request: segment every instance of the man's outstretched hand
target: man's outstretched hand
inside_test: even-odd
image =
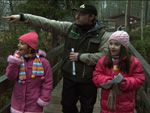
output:
[[[20,20],[20,15],[12,15],[10,16],[4,16],[1,18],[6,19],[7,19],[11,22],[9,23],[13,23],[16,22]]]

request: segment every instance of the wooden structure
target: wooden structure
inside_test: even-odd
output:
[[[116,22],[116,27],[120,27],[118,26],[126,24],[125,23],[125,13],[121,13],[121,14],[114,15],[109,17],[109,19],[116,19],[116,20],[117,24]],[[132,15],[129,16],[128,14],[127,16],[131,17],[130,18],[130,24],[134,24],[139,22],[140,20],[140,18]],[[113,23],[110,23],[111,26]],[[128,23],[128,22],[127,21],[127,23]]]
[[[106,19],[101,21],[105,26],[105,27],[108,32],[112,32],[117,30],[117,23],[116,19]]]
[[[141,86],[137,92],[138,94],[136,98],[137,103],[136,107],[137,111],[137,113],[150,113],[150,100],[148,90],[150,87],[150,66],[144,59],[136,50],[130,43],[129,48],[129,50],[138,58],[139,58],[141,62],[144,69],[145,74],[146,78],[146,80],[143,86]],[[57,90],[54,89],[52,93],[53,93],[52,100],[50,104],[51,107],[52,104],[56,105],[55,110],[57,112],[52,112],[48,110],[49,107],[45,108],[45,113],[60,113],[59,110],[61,109],[60,98],[61,100],[61,95],[57,96],[56,94],[62,94],[56,91],[61,91],[62,85],[58,85],[60,86],[55,88],[61,88]],[[0,77],[0,95],[4,92],[11,87],[13,87],[13,82],[10,82],[5,75],[4,75]],[[57,56],[62,54],[63,52],[63,46],[65,45],[62,45],[55,48],[47,53],[47,59],[49,60],[56,57]],[[61,60],[60,60],[52,67],[52,71],[53,73],[59,70],[61,66]],[[10,110],[10,104],[9,104],[4,107],[4,108],[0,110],[0,113],[10,113],[9,108]],[[100,108],[99,106],[100,104],[98,103],[100,100],[99,96],[98,96],[96,105],[95,106],[94,113],[99,113]],[[60,80],[59,76],[58,78],[57,76],[57,84]],[[53,75],[55,81],[56,78],[55,75]],[[139,104],[138,102],[139,98],[141,102]],[[141,107],[142,105],[142,108],[140,108]],[[53,106],[51,109],[52,110]],[[140,109],[139,111],[139,107]],[[79,106],[80,108],[80,105]]]
[[[61,99],[62,85],[63,80],[61,80],[52,92],[52,98],[49,105],[48,106],[44,108],[44,113],[62,113]],[[97,95],[97,99],[96,103],[94,107],[93,113],[100,113],[100,91],[101,91],[99,88]],[[80,110],[80,104],[78,101],[77,106]]]

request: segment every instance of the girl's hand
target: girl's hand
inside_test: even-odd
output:
[[[13,15],[9,16],[5,16],[1,17],[4,19],[8,19],[10,22],[11,23],[16,22],[20,20],[20,15]]]
[[[20,52],[18,51],[16,52],[15,52],[13,56],[17,58],[20,58]]]

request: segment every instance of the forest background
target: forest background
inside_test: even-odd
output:
[[[0,76],[5,74],[5,70],[8,63],[7,64],[7,59],[8,55],[13,54],[14,52],[17,48],[18,40],[19,36],[28,32],[34,30],[38,33],[39,37],[39,48],[47,52],[55,47],[64,43],[64,39],[59,36],[56,35],[58,34],[53,34],[34,27],[31,27],[21,22],[10,24],[9,21],[2,19],[2,15],[3,16],[22,13],[27,13],[42,16],[47,18],[52,19],[63,21],[69,21],[74,22],[75,20],[75,15],[71,8],[75,8],[78,7],[82,4],[85,3],[92,4],[97,8],[98,12],[98,14],[97,19],[101,22],[113,15],[124,13],[127,11],[127,7],[125,6],[128,6],[128,11],[130,14],[135,16],[141,18],[142,23],[143,24],[139,23],[139,27],[133,30],[126,29],[126,30],[130,35],[130,39],[132,44],[145,59],[149,64],[150,62],[150,28],[150,2],[147,0],[92,0],[42,0],[1,0],[0,3],[0,57]],[[11,93],[4,93],[5,96],[1,96],[0,101],[0,108],[4,106],[6,103],[10,102],[10,99],[5,97]],[[143,29],[143,39],[141,39],[141,33]],[[128,3],[130,3],[130,7],[129,5]]]
[[[101,22],[113,15],[124,13],[125,13],[127,9],[126,5],[129,5],[127,2],[129,3],[130,2],[130,6],[128,6],[128,10],[130,7],[130,15],[133,15],[140,18],[143,17],[144,19],[143,23],[144,33],[144,40],[141,41],[141,32],[139,32],[141,27],[139,25],[139,31],[132,31],[132,32],[127,30],[131,36],[131,43],[133,39],[137,41],[133,43],[134,46],[143,56],[149,63],[149,58],[148,58],[150,51],[147,51],[149,47],[149,46],[145,47],[149,41],[147,41],[148,37],[150,36],[148,30],[149,32],[149,28],[147,28],[145,24],[150,23],[150,2],[148,2],[148,0],[115,0],[117,1],[111,0],[92,0],[94,1],[88,0],[83,1],[77,0],[1,0],[0,3],[0,17],[8,15],[23,13],[28,13],[45,17],[51,19],[69,21],[73,22],[75,21],[74,17],[74,13],[71,8],[75,8],[78,7],[82,4],[85,3],[94,4],[98,11],[98,14],[97,19]],[[0,70],[1,68],[0,75],[1,75],[5,74],[5,70],[7,63],[7,57],[9,54],[13,54],[14,52],[17,48],[18,39],[21,35],[30,31],[35,30],[39,35],[39,48],[45,50],[46,52],[59,45],[62,43],[64,39],[54,34],[43,31],[40,29],[31,27],[21,22],[17,23],[9,24],[9,21],[0,18],[0,46],[1,44],[0,53]],[[143,9],[144,10],[143,14],[141,14],[141,10]]]

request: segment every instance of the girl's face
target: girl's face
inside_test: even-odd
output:
[[[19,42],[17,46],[18,46],[18,50],[19,50],[21,56],[24,56],[26,54],[30,53],[30,52],[32,48],[31,48],[24,42],[20,40],[19,41]]]
[[[119,55],[121,47],[121,45],[118,41],[114,40],[110,40],[109,45],[109,49],[111,53],[111,55],[116,55],[114,56]]]

